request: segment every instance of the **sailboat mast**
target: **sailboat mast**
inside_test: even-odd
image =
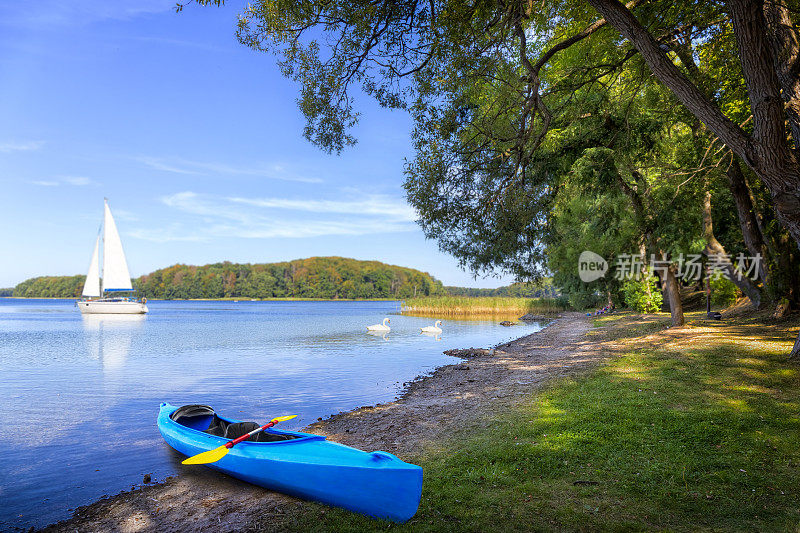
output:
[[[104,215],[103,220],[101,223],[101,232],[98,238],[102,245],[103,262],[101,266],[100,275],[100,292],[102,297],[105,290],[105,278],[104,274],[105,270],[105,212],[108,208],[108,199],[104,196]]]
[[[104,196],[104,213],[103,220],[101,224],[102,229],[101,238],[100,236],[102,247],[101,247],[103,258],[103,262],[101,265],[100,275],[101,277],[101,295],[105,294],[104,293],[106,284],[105,283],[105,210],[107,209],[108,199]]]

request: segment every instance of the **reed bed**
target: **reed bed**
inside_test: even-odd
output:
[[[566,310],[556,299],[548,298],[485,297],[466,297],[442,296],[438,297],[410,298],[404,301],[402,308],[403,313],[425,315],[448,316],[473,316],[494,315],[513,316],[518,317],[527,313],[542,314],[557,313]]]

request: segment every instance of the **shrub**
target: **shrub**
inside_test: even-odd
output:
[[[712,276],[710,283],[711,287],[711,298],[712,304],[726,307],[735,303],[740,294],[739,290],[733,282],[721,275]]]
[[[656,284],[656,278],[652,274],[638,279],[629,279],[624,282],[622,288],[626,305],[630,308],[641,313],[652,313],[657,312],[661,309],[662,301],[662,295]]]
[[[580,291],[574,291],[569,293],[568,297],[569,307],[576,310],[582,310],[592,308],[599,307],[604,300],[603,296],[596,292]]]

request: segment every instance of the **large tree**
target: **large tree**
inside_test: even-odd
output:
[[[258,0],[241,15],[238,34],[244,45],[278,54],[283,73],[301,82],[300,106],[308,120],[305,136],[326,150],[338,151],[355,142],[350,129],[358,120],[353,90],[358,87],[387,107],[408,109],[414,116],[417,155],[407,168],[409,197],[420,212],[424,229],[472,269],[499,267],[521,274],[534,274],[541,264],[548,214],[564,173],[570,171],[564,154],[579,148],[561,133],[574,127],[575,113],[568,112],[582,87],[606,87],[609,77],[631,72],[623,66],[630,61],[642,62],[694,119],[699,142],[716,136],[765,185],[779,221],[800,244],[800,169],[796,147],[800,145],[800,96],[797,18],[800,14],[797,1],[698,1],[634,0],[624,5],[616,0],[552,1],[384,1]],[[730,93],[743,87],[746,106],[732,106]],[[719,56],[736,59],[738,64],[712,69]],[[731,190],[742,190],[731,157]],[[739,210],[743,231],[755,223]],[[753,249],[759,249],[757,235],[744,235]],[[591,124],[597,116],[577,117]],[[705,234],[714,249],[713,234]],[[792,353],[800,353],[800,339]]]

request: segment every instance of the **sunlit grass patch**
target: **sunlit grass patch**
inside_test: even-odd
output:
[[[744,392],[753,392],[763,394],[767,394],[772,396],[776,396],[780,394],[780,391],[770,388],[765,387],[758,385],[753,384],[749,385],[741,385],[731,386],[730,388],[735,391]]]
[[[748,357],[743,358],[738,358],[737,361],[739,365],[748,366],[754,366],[758,367],[765,366],[769,363],[761,359],[754,358]]]
[[[614,371],[623,374],[627,374],[638,373],[642,370],[640,368],[631,366],[618,366],[620,367],[614,369]]]
[[[589,332],[590,337],[600,337],[611,340],[633,338],[661,331],[670,326],[670,315],[666,313],[661,313],[642,315],[627,311],[623,311],[608,315],[600,315],[592,318],[593,325],[598,329]]]

